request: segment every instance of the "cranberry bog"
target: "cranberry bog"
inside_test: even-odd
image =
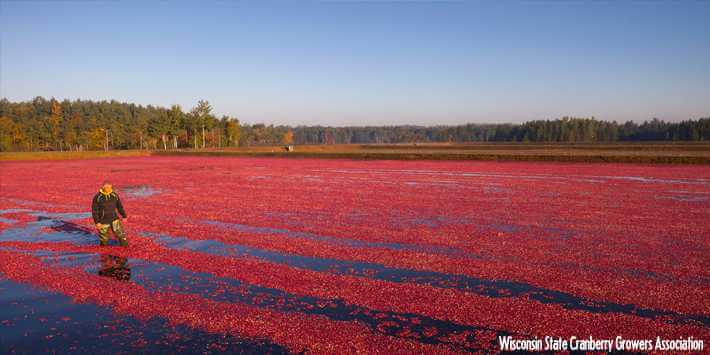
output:
[[[88,160],[0,162],[0,352],[138,352],[399,353],[461,353],[500,350],[498,337],[529,338],[556,337],[650,339],[710,339],[710,166],[517,162],[385,161],[212,157],[136,157]],[[126,208],[129,247],[100,247],[89,213],[92,197],[104,179],[112,181]]]

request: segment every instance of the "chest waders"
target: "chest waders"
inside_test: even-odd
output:
[[[127,238],[120,219],[116,219],[110,224],[102,224],[98,227],[100,246],[108,245],[108,233],[110,229],[116,237],[119,242],[120,246],[128,246]]]

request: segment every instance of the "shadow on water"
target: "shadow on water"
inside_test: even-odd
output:
[[[83,246],[98,245],[98,236],[95,230],[86,227],[73,222],[71,220],[90,218],[90,213],[59,213],[37,212],[29,210],[17,210],[23,212],[30,211],[29,215],[36,217],[35,221],[20,224],[16,223],[11,227],[4,230],[0,231],[0,241],[44,242],[68,242]],[[118,241],[110,233],[109,245],[118,245]],[[0,214],[7,211],[0,211]]]
[[[670,323],[693,324],[706,327],[710,326],[710,317],[702,315],[687,315],[669,311],[640,308],[634,305],[588,300],[568,293],[547,289],[516,281],[490,280],[461,275],[389,267],[380,264],[303,256],[272,251],[234,244],[227,244],[212,240],[191,240],[187,238],[149,233],[142,233],[169,248],[190,250],[231,257],[250,256],[299,268],[344,275],[363,277],[394,282],[422,284],[440,288],[450,288],[494,298],[526,298],[542,303],[559,305],[570,310],[580,310],[595,313],[618,313],[665,321]],[[258,289],[241,284],[235,287],[247,287],[250,291],[246,295],[257,293],[273,295],[271,302],[269,297],[240,300],[245,303],[268,302],[263,306],[271,306],[268,301],[281,306],[280,300],[289,299],[282,307],[296,307],[296,312],[327,312],[319,304],[328,304],[333,314],[319,313],[337,319],[347,314],[350,320],[357,320],[385,334],[397,333],[404,327],[409,332],[408,336],[416,338],[423,342],[442,342],[422,332],[423,328],[413,325],[402,326],[395,319],[386,324],[361,316],[374,313],[370,310],[348,309],[349,305],[333,300],[302,299],[286,294],[278,294],[280,290]],[[22,226],[6,229],[0,233],[0,240],[37,241],[65,241],[80,245],[95,245],[97,238],[87,228],[73,223],[70,219],[87,218],[89,214],[66,214],[32,213],[37,216],[37,221],[29,222]],[[463,331],[471,334],[490,330],[482,328],[462,328],[458,325],[446,322],[432,327],[436,330],[435,334],[449,334]],[[131,262],[131,271],[114,273],[108,272],[106,276],[133,279],[137,283],[143,278],[136,279],[136,264]],[[405,320],[409,317],[417,317],[417,322],[422,322],[421,316],[392,313],[392,317]],[[97,259],[87,263],[94,268],[92,272],[98,273],[101,268],[101,260]],[[121,260],[111,259],[107,269],[121,267]],[[86,260],[75,256],[65,259],[78,263]],[[376,319],[388,319],[389,314],[378,314]],[[198,287],[188,282],[187,292]],[[431,319],[428,324],[434,324],[441,321]]]
[[[82,244],[89,244],[98,243],[98,233],[92,228],[88,228],[69,221],[52,219],[54,221],[50,229],[60,233],[68,233],[73,243],[80,239]],[[108,246],[120,245],[114,234],[110,231],[109,236]],[[47,218],[45,217],[37,217],[40,218]]]
[[[610,302],[589,300],[569,293],[543,288],[522,282],[502,280],[491,280],[472,277],[466,275],[450,274],[429,271],[395,268],[379,264],[313,257],[282,253],[235,244],[227,244],[212,240],[191,240],[187,238],[150,233],[141,233],[166,247],[189,250],[228,257],[250,256],[276,263],[285,264],[293,267],[342,275],[362,277],[393,282],[422,284],[440,288],[454,289],[494,298],[526,298],[545,304],[555,304],[571,310],[579,310],[594,313],[618,313],[653,319],[659,319],[671,323],[700,325],[706,327],[710,326],[710,317],[702,315],[691,315],[668,311],[643,308],[630,304],[622,304]]]
[[[37,217],[37,221],[49,221],[49,229],[59,232],[72,233],[87,235],[91,235],[92,231],[85,227],[69,221],[65,220],[57,220],[57,219],[41,215]]]
[[[2,327],[0,334],[0,353],[24,353],[28,354],[51,353],[93,354],[102,353],[148,353],[153,354],[196,353],[211,353],[288,354],[287,349],[265,340],[240,338],[227,334],[215,334],[180,325],[176,326],[170,324],[165,319],[156,317],[143,321],[130,316],[114,313],[108,308],[86,303],[74,303],[72,299],[64,295],[46,291],[24,284],[4,279],[0,274],[0,323]]]

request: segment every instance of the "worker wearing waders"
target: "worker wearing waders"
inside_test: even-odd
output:
[[[126,220],[127,217],[119,197],[112,189],[112,184],[108,182],[104,182],[98,193],[94,197],[92,203],[92,217],[98,231],[100,245],[104,246],[108,244],[108,232],[110,228],[118,240],[121,246],[128,246],[125,232],[117,212]]]

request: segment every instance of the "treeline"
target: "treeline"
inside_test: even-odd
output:
[[[38,97],[28,102],[10,102],[6,99],[0,100],[0,150],[5,151],[15,150],[26,151],[50,150],[153,149],[173,149],[181,147],[201,148],[238,145],[241,139],[239,121],[235,118],[224,116],[218,118],[212,113],[212,109],[207,101],[199,101],[196,106],[186,113],[178,104],[168,108],[107,101],[68,100],[60,101]]]
[[[710,118],[673,123],[655,119],[638,124],[632,121],[621,124],[616,122],[602,121],[592,118],[576,118],[566,117],[562,119],[529,121],[521,124],[469,124],[453,126],[435,126],[431,127],[415,126],[333,127],[293,127],[296,144],[402,143],[411,142],[591,142],[640,141],[710,141]]]
[[[361,144],[427,142],[603,142],[626,141],[710,141],[710,118],[670,123],[655,119],[638,124],[632,121],[620,123],[587,118],[569,118],[530,121],[520,124],[469,124],[453,126],[374,126],[368,127],[278,126],[259,124],[241,124],[236,118],[228,116],[216,117],[207,101],[199,101],[195,107],[185,112],[178,104],[168,108],[149,105],[145,106],[114,101],[57,100],[39,97],[27,102],[11,102],[6,99],[0,100],[0,151],[147,149],[207,148],[239,146],[289,144]]]

